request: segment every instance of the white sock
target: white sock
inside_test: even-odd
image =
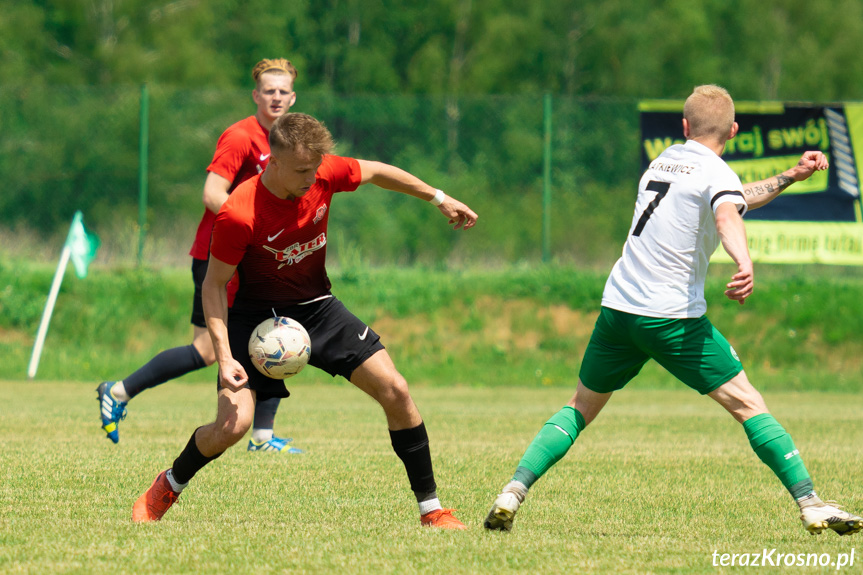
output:
[[[418,502],[420,512],[421,516],[436,510],[442,509],[442,506],[438,498],[435,498],[425,501]]]
[[[820,500],[814,491],[801,498],[796,499],[797,504],[802,507],[803,503],[808,503],[818,500],[820,503]]]
[[[267,429],[253,428],[252,433],[252,441],[258,444],[271,440],[273,436],[273,429]]]
[[[128,394],[125,388],[123,381],[117,381],[110,389],[110,395],[116,400],[122,402],[128,402],[131,398]]]
[[[172,469],[169,469],[166,473],[166,478],[171,486],[171,489],[176,493],[181,493],[184,488],[189,484],[187,483],[178,483],[174,478]]]
[[[519,503],[523,503],[526,496],[528,492],[528,488],[521,482],[516,480],[512,480],[503,488],[503,492],[510,492],[516,495],[519,501]]]

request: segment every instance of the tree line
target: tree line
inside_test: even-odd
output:
[[[540,0],[534,3],[512,0],[245,0],[2,0],[0,24],[0,85],[108,85],[149,82],[186,87],[245,87],[249,84],[248,71],[262,57],[288,57],[300,69],[299,88],[343,94],[374,93],[448,94],[453,95],[550,93],[572,96],[661,98],[685,96],[694,84],[711,82],[725,85],[737,99],[844,100],[863,98],[863,59],[858,57],[863,40],[863,4],[856,0],[835,0],[831,2],[740,0]]]
[[[540,244],[544,93],[553,95],[553,253],[594,261],[614,254],[628,225],[639,165],[637,100],[645,98],[684,98],[696,84],[711,82],[726,86],[737,100],[863,100],[863,59],[857,57],[863,41],[863,3],[853,0],[816,3],[793,0],[769,3],[758,0],[544,0],[528,3],[505,0],[245,0],[0,0],[0,174],[6,189],[0,196],[0,226],[10,229],[59,227],[81,208],[107,245],[134,245],[137,216],[141,84],[150,89],[149,225],[152,239],[174,236],[183,253],[201,213],[200,189],[217,137],[228,125],[252,113],[250,68],[262,57],[288,57],[298,69],[296,110],[323,118],[336,137],[339,153],[394,163],[467,200],[492,225],[478,226],[468,243],[429,222],[437,216],[394,194],[345,195],[331,215],[345,234],[344,253],[388,261],[440,261],[441,257],[515,260],[536,257]]]

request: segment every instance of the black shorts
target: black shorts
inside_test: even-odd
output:
[[[191,318],[191,323],[197,327],[205,328],[206,325],[202,301],[202,286],[207,272],[208,264],[208,260],[201,260],[193,258],[191,267],[194,285],[193,308]]]
[[[233,357],[243,366],[249,378],[249,387],[257,393],[258,401],[274,397],[288,397],[289,393],[283,380],[272,379],[259,372],[252,362],[248,350],[249,339],[256,326],[266,319],[275,315],[288,317],[302,324],[310,336],[311,344],[311,354],[309,364],[326,372],[333,376],[340,375],[349,380],[353,371],[375,353],[384,348],[377,333],[350,312],[335,296],[305,304],[261,309],[250,309],[244,305],[235,306],[229,311],[228,326],[229,343]]]

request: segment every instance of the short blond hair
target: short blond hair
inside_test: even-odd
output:
[[[264,59],[258,62],[252,69],[251,75],[257,86],[259,86],[259,80],[261,75],[265,73],[269,73],[281,75],[291,75],[292,81],[296,80],[298,73],[296,69],[289,60],[282,58],[277,59]]]
[[[284,151],[297,152],[306,152],[318,155],[325,155],[330,153],[334,147],[334,142],[331,134],[324,124],[313,117],[303,113],[286,113],[276,120],[270,130],[269,139],[270,148],[276,153]]]
[[[717,85],[708,84],[695,87],[692,93],[685,102],[683,114],[689,125],[690,138],[708,137],[723,140],[727,138],[734,122],[735,114],[733,101],[727,90]]]

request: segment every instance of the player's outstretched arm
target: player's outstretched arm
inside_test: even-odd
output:
[[[219,366],[219,381],[222,387],[234,391],[238,390],[247,383],[248,377],[243,367],[232,356],[228,339],[227,322],[228,312],[227,293],[226,286],[236,270],[236,266],[228,264],[216,258],[211,253],[206,276],[202,285],[202,300],[206,324],[212,340],[217,362]]]
[[[361,184],[371,183],[382,188],[407,194],[428,201],[442,201],[437,207],[448,219],[450,224],[454,224],[454,229],[468,229],[474,226],[478,218],[477,214],[466,205],[452,197],[447,195],[432,187],[415,176],[397,167],[379,162],[362,160],[358,160],[362,171]]]
[[[726,286],[725,294],[729,299],[737,301],[742,305],[754,290],[754,273],[753,264],[748,249],[745,227],[736,205],[732,203],[723,203],[717,207],[715,217],[716,227],[725,250],[738,266],[738,272],[732,276],[731,281]]]
[[[807,179],[816,171],[827,169],[829,165],[825,155],[819,151],[807,151],[802,156],[797,165],[776,176],[767,179],[744,185],[743,192],[749,209],[755,209],[767,204],[793,183]]]

